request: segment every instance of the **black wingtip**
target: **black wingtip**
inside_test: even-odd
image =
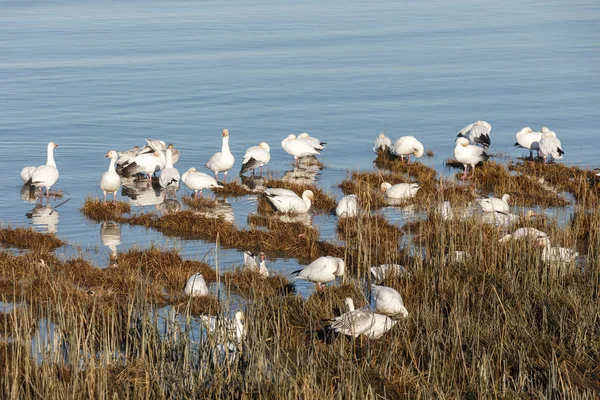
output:
[[[298,270],[291,272],[292,276],[294,274],[298,274],[303,270],[301,269],[299,270]]]
[[[520,145],[518,142],[514,144],[514,146],[519,147],[520,147]]]
[[[560,148],[558,148],[558,151],[559,155],[563,155],[566,153]]]

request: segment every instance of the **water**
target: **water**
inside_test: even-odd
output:
[[[246,148],[264,140],[272,146],[272,160],[266,169],[281,176],[294,166],[278,144],[287,134],[305,131],[329,143],[321,158],[327,166],[317,178],[317,184],[340,196],[337,186],[350,169],[372,169],[372,142],[381,130],[394,139],[407,134],[415,135],[437,156],[424,161],[449,176],[442,163],[452,155],[456,131],[479,118],[492,123],[492,152],[521,156],[524,152],[513,147],[515,133],[524,126],[548,126],[560,135],[566,154],[564,162],[598,167],[593,140],[598,136],[600,94],[600,3],[591,0],[574,2],[542,1],[484,3],[473,1],[445,2],[303,2],[299,4],[243,2],[233,5],[221,2],[149,1],[109,2],[94,1],[0,2],[0,134],[4,156],[0,157],[0,222],[13,225],[37,225],[39,229],[53,230],[70,244],[66,253],[82,252],[100,266],[108,266],[110,247],[102,244],[100,225],[88,222],[78,211],[87,196],[101,196],[97,181],[109,164],[103,156],[109,149],[123,150],[143,143],[145,138],[161,138],[181,149],[180,172],[194,165],[200,170],[212,154],[220,149],[220,130],[226,126],[231,134],[230,145],[239,165]],[[55,156],[61,175],[56,188],[68,192],[72,199],[53,213],[21,200],[19,172],[23,166],[44,164],[47,141],[60,143]],[[180,248],[185,257],[202,257],[215,244],[174,239],[144,228],[121,226],[118,251],[134,246],[146,247],[152,244]],[[245,216],[255,209],[256,198],[230,200],[237,225],[245,226]],[[314,220],[325,238],[335,238],[335,217],[317,216]],[[287,274],[298,267],[297,260],[275,260],[269,267]],[[240,252],[223,249],[219,256],[224,265],[242,261]],[[387,211],[389,218],[401,218],[397,212]]]

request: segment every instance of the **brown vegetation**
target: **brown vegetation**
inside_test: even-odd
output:
[[[62,241],[53,233],[45,233],[39,232],[31,228],[15,227],[17,228],[5,227],[0,227],[0,242],[8,246],[18,248],[31,250],[37,253],[46,253],[51,252],[65,244],[66,243]]]
[[[94,221],[114,220],[122,215],[130,212],[131,208],[129,203],[119,201],[115,203],[110,202],[105,204],[101,199],[88,197],[85,201],[83,206],[80,210],[86,217]]]

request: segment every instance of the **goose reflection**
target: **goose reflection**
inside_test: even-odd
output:
[[[34,204],[37,201],[38,197],[38,192],[35,188],[35,187],[29,184],[24,184],[21,189],[20,192],[20,199],[28,203]]]
[[[312,184],[315,178],[320,172],[319,166],[310,166],[308,167],[298,167],[291,170],[285,172],[282,178],[283,181],[291,182],[299,184]]]
[[[264,188],[264,184],[265,178],[261,176],[250,176],[240,175],[241,183],[246,186],[251,190]]]
[[[115,222],[111,221],[106,221],[101,223],[100,230],[100,235],[101,241],[103,245],[109,248],[110,252],[109,258],[111,266],[116,266],[117,260],[117,248],[121,243],[121,230],[120,225]]]
[[[157,209],[163,213],[167,214],[177,212],[181,210],[181,204],[178,200],[174,199],[165,199],[162,203],[157,205]]]
[[[307,226],[312,226],[312,216],[307,213],[287,214],[283,214],[277,213],[276,216],[279,220],[285,223],[298,223]]]
[[[162,195],[160,186],[155,187],[155,186],[148,187],[145,182],[132,182],[134,183],[123,184],[122,189],[122,196],[129,197],[131,205],[145,207],[143,206],[158,205],[162,203],[164,199],[163,195]]]
[[[214,207],[209,209],[195,211],[195,213],[203,216],[209,218],[223,218],[226,222],[234,223],[235,219],[232,205],[225,200],[218,199],[216,200],[218,204]]]
[[[32,225],[35,227],[41,227],[42,231],[46,231],[50,233],[57,233],[57,225],[59,221],[59,215],[58,211],[49,205],[44,206],[38,203],[31,211],[25,214],[27,217],[32,219]]]

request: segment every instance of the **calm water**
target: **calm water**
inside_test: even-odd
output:
[[[600,3],[592,0],[572,2],[397,2],[304,2],[297,4],[242,2],[233,6],[224,2],[130,1],[126,2],[76,1],[46,2],[8,1],[0,2],[0,131],[3,153],[0,159],[0,221],[5,224],[22,225],[40,224],[40,229],[54,230],[73,245],[66,252],[81,252],[100,266],[108,265],[108,250],[101,240],[100,225],[87,222],[78,211],[86,197],[100,195],[98,179],[109,163],[103,156],[110,149],[122,150],[144,142],[144,138],[159,138],[175,144],[183,153],[177,169],[200,168],[220,146],[220,130],[226,126],[231,132],[230,146],[239,163],[246,148],[266,140],[272,147],[272,160],[267,169],[281,176],[292,168],[291,159],[278,144],[287,134],[305,131],[329,143],[321,158],[328,165],[317,178],[318,184],[339,195],[335,185],[345,177],[348,169],[372,169],[372,142],[381,130],[393,138],[408,134],[416,135],[437,157],[425,161],[448,175],[442,163],[452,155],[455,133],[467,124],[482,118],[492,123],[492,151],[518,156],[524,152],[513,147],[515,132],[524,126],[548,126],[560,135],[566,154],[564,162],[596,167],[600,163],[590,142],[598,137],[600,98]],[[55,156],[61,175],[56,187],[73,197],[50,217],[20,198],[20,168],[45,163],[47,141],[60,143]],[[168,238],[146,229],[122,226],[119,251],[134,245],[145,247],[151,243],[179,247],[187,257],[202,257],[214,244]],[[256,197],[230,201],[236,224],[244,226],[247,214],[255,209]],[[325,238],[335,238],[335,218],[321,215],[314,219]],[[297,260],[277,260],[269,266],[285,273],[298,268]],[[238,251],[223,250],[219,256],[226,266],[242,260]],[[401,218],[398,212],[389,211],[390,218]]]

